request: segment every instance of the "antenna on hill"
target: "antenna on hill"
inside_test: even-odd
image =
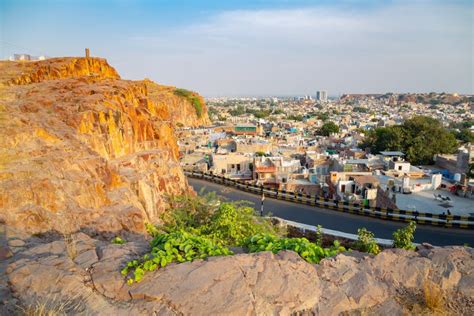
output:
[[[88,58],[90,57],[90,52],[89,48],[85,48],[85,57]]]

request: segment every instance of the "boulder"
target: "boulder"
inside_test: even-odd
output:
[[[128,285],[120,271],[128,261],[143,255],[149,248],[147,240],[140,239],[120,245],[92,238],[79,232],[71,237],[74,242],[75,255],[71,257],[68,242],[60,239],[45,243],[38,241],[24,243],[29,246],[14,254],[6,270],[11,292],[21,303],[26,305],[39,300],[47,301],[54,297],[74,302],[81,301],[81,312],[96,315],[100,314],[173,315],[179,314],[192,315],[227,314],[231,315],[304,314],[312,315],[363,314],[381,315],[386,314],[395,315],[428,312],[423,292],[427,284],[435,284],[444,298],[442,308],[446,313],[470,315],[474,313],[473,287],[474,258],[472,249],[463,247],[430,248],[419,252],[394,249],[388,249],[376,256],[354,252],[343,253],[323,260],[318,264],[309,264],[292,251],[282,251],[277,254],[266,252],[209,258],[179,264],[175,263],[146,274],[141,282]]]

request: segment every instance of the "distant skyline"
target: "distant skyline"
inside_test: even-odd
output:
[[[149,1],[133,0],[74,1],[58,0],[54,1],[0,0],[0,57],[5,59],[14,53],[55,56],[83,56],[85,47],[90,47],[91,55],[107,58],[125,80],[149,78],[161,84],[172,85],[196,91],[206,96],[254,96],[315,95],[317,90],[326,90],[331,97],[342,93],[435,92],[474,94],[473,20],[474,10],[472,1],[358,1],[352,0],[328,1],[271,0],[265,1]]]

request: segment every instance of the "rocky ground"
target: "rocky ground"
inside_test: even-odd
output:
[[[69,242],[59,235],[50,234],[34,237],[30,237],[16,230],[4,227],[2,253],[4,257],[1,266],[3,278],[1,290],[3,311],[11,313],[20,306],[27,306],[42,303],[54,306],[58,302],[63,302],[76,313],[88,315],[209,315],[218,314],[241,315],[268,315],[272,314],[329,315],[348,314],[361,315],[404,315],[409,314],[474,315],[474,249],[464,247],[434,248],[426,245],[415,251],[388,249],[375,257],[357,252],[349,252],[324,260],[319,264],[309,264],[292,251],[285,251],[275,254],[267,252],[210,258],[181,264],[173,264],[153,272],[148,272],[139,284],[127,285],[120,271],[125,262],[145,252],[148,246],[147,241],[137,236],[129,237],[136,240],[122,245],[117,245],[104,240],[94,239],[83,233],[74,234]],[[427,289],[443,300],[433,302],[427,301]]]

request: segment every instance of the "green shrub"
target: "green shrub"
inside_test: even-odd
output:
[[[239,246],[244,243],[245,239],[259,233],[274,233],[274,230],[268,221],[254,215],[254,208],[243,205],[239,205],[235,203],[223,203],[218,209],[212,217],[210,221],[206,226],[202,227],[202,232],[211,238],[217,243],[232,246]]]
[[[329,248],[324,248],[315,244],[304,238],[281,238],[277,236],[269,234],[258,234],[251,237],[246,240],[245,245],[249,252],[272,251],[273,253],[277,253],[281,250],[291,250],[297,252],[302,258],[311,263],[319,263],[321,259],[335,255],[340,252],[346,251],[346,249],[340,245],[339,241],[334,241],[334,245]]]
[[[393,234],[393,247],[397,248],[401,248],[409,250],[412,250],[416,248],[413,244],[414,234],[416,227],[416,223],[412,220],[408,225],[407,227],[396,230]]]
[[[211,256],[229,255],[233,253],[227,248],[216,244],[209,238],[181,230],[156,235],[151,242],[151,249],[150,253],[145,254],[142,258],[130,261],[121,271],[122,275],[126,276],[132,274],[126,283],[140,282],[143,276],[146,271],[153,271],[160,267],[164,267],[172,262],[181,262],[192,261],[195,259],[202,259]]]
[[[162,218],[165,224],[164,229],[168,231],[179,229],[187,230],[194,229],[196,233],[204,235],[212,239],[215,243],[228,246],[239,246],[247,238],[259,233],[276,233],[269,220],[254,215],[254,209],[246,202],[226,202],[222,203],[215,194],[208,194],[200,196],[180,196],[171,198],[172,209],[165,213]]]
[[[118,236],[114,237],[116,238],[113,238],[111,242],[114,244],[125,244],[126,242],[127,241],[123,239]]]
[[[178,88],[174,90],[174,94],[178,96],[186,98],[194,107],[196,111],[196,113],[198,117],[202,117],[203,113],[203,106],[199,97],[194,93],[190,91],[185,89]]]
[[[356,243],[356,247],[360,250],[367,253],[376,254],[380,253],[380,249],[376,242],[374,238],[374,234],[366,229],[367,228],[361,228],[359,229],[358,230],[358,240]]]
[[[209,193],[205,194],[202,190],[197,196],[186,195],[172,196],[168,197],[170,208],[165,212],[163,214],[161,218],[164,223],[164,229],[169,231],[179,229],[197,228],[206,225],[210,222],[213,215],[217,210],[221,203],[219,199],[215,193]]]
[[[321,225],[317,225],[316,230],[316,243],[318,246],[322,246],[323,242],[323,236],[322,227]]]

